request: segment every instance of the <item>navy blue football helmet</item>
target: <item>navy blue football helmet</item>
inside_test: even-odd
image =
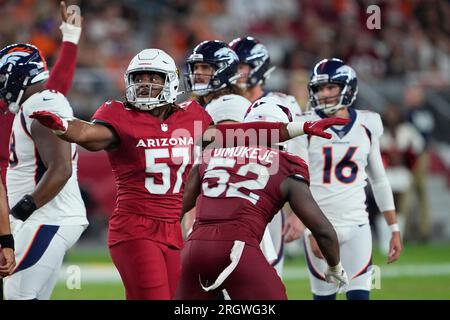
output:
[[[336,58],[326,59],[322,60],[316,64],[312,72],[309,84],[308,83],[310,107],[316,110],[321,111],[327,114],[332,114],[342,108],[352,105],[356,98],[358,90],[356,73],[353,68],[347,65],[341,60]],[[320,103],[319,97],[317,95],[320,85],[327,84],[329,83],[338,84],[341,88],[340,96],[337,103],[332,105],[328,104]]]
[[[229,43],[230,47],[235,51],[239,58],[240,63],[250,65],[250,71],[246,85],[246,87],[252,87],[264,83],[274,69],[276,67],[270,67],[270,57],[267,48],[255,38],[249,36],[244,38],[237,38]]]
[[[237,71],[239,60],[235,52],[224,42],[216,40],[211,41],[205,41],[196,46],[190,55],[187,60],[188,75],[187,76],[187,83],[188,89],[198,95],[204,95],[218,90],[235,83],[238,77]],[[214,72],[207,84],[195,83],[194,69],[194,65],[200,62],[208,63],[213,66]]]
[[[14,44],[3,48],[0,52],[0,99],[4,101],[8,107],[9,111],[16,113],[19,109],[23,95],[27,87],[45,80],[49,77],[49,73],[46,62],[38,48],[29,44]]]

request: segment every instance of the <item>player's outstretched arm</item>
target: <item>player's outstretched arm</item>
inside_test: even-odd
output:
[[[328,282],[337,282],[341,286],[348,283],[348,279],[340,261],[339,245],[337,236],[333,227],[329,221],[325,216],[313,198],[309,188],[305,181],[292,177],[288,177],[283,183],[281,187],[282,191],[290,205],[293,211],[304,224],[312,233],[316,240],[327,262],[329,267],[325,275]]]
[[[201,184],[200,177],[198,169],[198,165],[194,165],[191,169],[188,176],[185,186],[183,196],[182,214],[180,220],[182,219],[185,214],[195,207],[197,197],[200,193],[201,189]]]
[[[11,274],[15,266],[14,245],[14,239],[11,233],[10,227],[9,216],[9,212],[6,197],[6,192],[0,180],[0,248],[0,278],[7,276]]]
[[[75,71],[78,46],[78,44],[82,29],[81,24],[82,18],[79,12],[75,10],[68,11],[65,2],[60,2],[60,11],[62,22],[60,27],[63,37],[60,52],[56,61],[50,73],[50,76],[45,85],[47,89],[56,90],[66,96],[71,87]]]
[[[315,121],[297,122],[284,123],[276,122],[266,122],[260,121],[244,123],[232,123],[220,124],[213,126],[206,130],[203,136],[203,145],[213,142],[217,146],[224,146],[249,145],[270,146],[305,134],[318,136],[327,139],[332,138],[331,134],[324,131],[334,125],[344,125],[348,123],[350,119],[338,118],[327,118]]]
[[[36,111],[30,115],[30,118],[36,119],[38,121],[44,126],[50,129],[63,140],[70,142],[76,143],[90,151],[96,151],[114,148],[119,143],[119,139],[114,130],[107,126],[101,124],[88,122],[75,118],[68,120],[62,118],[58,115],[54,113],[46,111]]]
[[[339,246],[337,236],[333,227],[329,221],[325,216],[313,198],[307,183],[291,177],[283,182],[282,187],[287,195],[287,199],[293,211],[304,224],[312,233],[316,239],[329,265],[334,265],[338,264],[340,260],[339,253]]]

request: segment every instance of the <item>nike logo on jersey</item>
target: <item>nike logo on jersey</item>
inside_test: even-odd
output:
[[[47,101],[54,100],[54,98],[45,98],[44,96],[43,101]]]
[[[226,101],[228,101],[234,99],[232,98],[223,98],[224,103]]]

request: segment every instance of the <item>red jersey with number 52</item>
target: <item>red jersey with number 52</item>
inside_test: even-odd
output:
[[[241,240],[251,245],[258,246],[261,240],[266,226],[286,202],[280,190],[280,185],[286,178],[291,176],[309,183],[308,167],[300,157],[283,151],[264,147],[258,147],[238,146],[240,147],[208,149],[203,152],[203,160],[199,166],[199,173],[201,181],[201,193],[197,200],[197,219],[190,239],[217,240]]]
[[[193,153],[195,140],[200,137],[212,121],[210,117],[196,101],[190,101],[180,105],[180,109],[175,111],[164,121],[146,112],[126,107],[121,101],[108,101],[101,106],[92,117],[93,121],[111,127],[117,134],[120,140],[118,147],[107,152],[114,173],[117,187],[116,207],[114,215],[123,214],[133,214],[147,216],[154,219],[172,222],[179,220],[182,204],[182,194],[185,180],[193,163]]]

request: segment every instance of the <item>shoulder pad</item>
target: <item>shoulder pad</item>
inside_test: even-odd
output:
[[[241,96],[233,94],[225,95],[213,100],[208,104],[207,104],[205,109],[210,115],[214,122],[215,123],[228,120],[238,122],[242,122],[247,111],[251,104],[249,100]]]
[[[361,121],[364,126],[371,132],[374,137],[378,138],[382,135],[383,131],[383,126],[381,118],[381,116],[377,113],[373,111],[367,110],[357,110],[358,113],[361,118]]]
[[[23,112],[27,116],[31,115],[34,111],[48,111],[56,114],[64,118],[69,118],[73,117],[73,111],[68,101],[64,95],[54,90],[44,90],[34,94],[25,101],[22,105]]]

